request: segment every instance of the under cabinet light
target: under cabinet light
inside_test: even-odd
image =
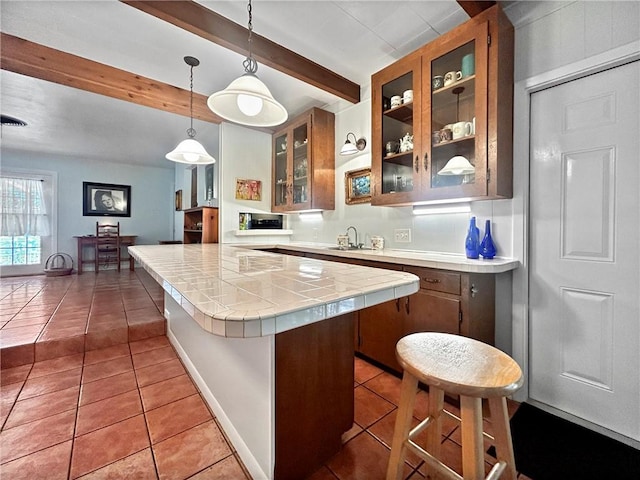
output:
[[[322,211],[310,211],[306,212],[300,212],[299,215],[299,219],[302,221],[321,221],[323,218]]]
[[[465,204],[449,205],[429,205],[413,206],[413,215],[429,215],[440,214],[463,213],[468,213],[472,210],[469,203],[463,203]]]

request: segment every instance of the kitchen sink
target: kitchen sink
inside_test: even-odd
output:
[[[335,246],[333,247],[328,247],[328,249],[335,250],[351,251],[366,250],[372,250],[372,248],[370,247],[361,247],[351,246],[346,248],[342,247]]]

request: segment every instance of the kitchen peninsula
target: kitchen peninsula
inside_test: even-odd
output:
[[[254,479],[293,479],[306,477],[340,449],[342,434],[353,425],[353,389],[354,321],[357,310],[418,292],[419,277],[406,272],[386,270],[215,244],[137,246],[128,248],[130,253],[162,286],[165,292],[165,315],[168,327],[167,334]]]

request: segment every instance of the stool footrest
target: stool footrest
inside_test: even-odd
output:
[[[464,478],[414,442],[410,437],[405,442],[406,447],[425,461],[426,464],[433,469],[440,475],[448,480],[462,480]]]
[[[498,461],[493,467],[487,476],[485,480],[496,480],[501,477],[502,473],[503,473],[507,466],[507,463],[504,461]]]

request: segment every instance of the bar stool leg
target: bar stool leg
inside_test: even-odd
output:
[[[441,461],[441,448],[442,440],[441,436],[442,428],[442,411],[444,407],[444,391],[433,386],[429,386],[428,405],[427,415],[433,419],[432,422],[426,430],[426,443],[425,450]],[[432,479],[440,478],[435,471],[434,473],[427,465],[426,468]]]
[[[401,390],[400,404],[398,409],[392,442],[392,446],[387,471],[386,480],[401,480],[403,475],[404,461],[406,452],[405,441],[408,437],[411,426],[416,395],[418,387],[418,382],[417,378],[405,371],[403,375]]]
[[[515,465],[514,452],[512,442],[506,398],[504,397],[489,398],[489,404],[494,435],[497,460],[506,462],[506,468],[503,473],[502,478],[509,480],[515,480],[517,475]]]
[[[478,398],[461,395],[460,398],[462,441],[463,478],[466,480],[473,480],[484,479],[484,465],[482,411],[482,399]]]

